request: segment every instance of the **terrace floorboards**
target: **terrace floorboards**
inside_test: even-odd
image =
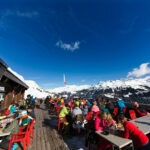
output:
[[[27,150],[69,150],[68,146],[65,143],[61,135],[59,135],[56,129],[56,127],[57,126],[50,125],[50,120],[54,117],[55,117],[54,115],[50,115],[48,110],[43,103],[40,107],[35,110],[36,120],[34,127],[34,139],[31,138],[31,142],[29,148],[28,146]],[[55,121],[55,125],[56,125],[56,118]]]

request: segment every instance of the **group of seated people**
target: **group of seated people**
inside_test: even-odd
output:
[[[34,105],[26,106],[28,105],[20,105],[13,103],[9,106],[9,107],[2,111],[1,110],[0,119],[0,133],[11,133],[7,135],[9,136],[2,136],[0,139],[0,149],[4,149],[8,150],[10,140],[12,139],[12,135],[15,134],[19,133],[19,128],[22,127],[27,127],[31,120],[35,119],[34,109]],[[17,142],[16,144],[15,142],[12,146],[11,150],[15,150],[18,146]]]
[[[117,134],[122,137],[132,139],[134,143],[138,146],[138,148],[142,150],[146,150],[150,149],[149,138],[132,123],[128,121],[130,119],[129,113],[128,113],[130,109],[133,109],[137,115],[137,117],[148,115],[149,113],[144,110],[144,109],[139,107],[139,103],[135,102],[130,106],[126,106],[124,101],[122,99],[116,98],[114,102],[110,100],[106,100],[103,98],[98,98],[94,101],[95,100],[74,99],[68,98],[70,99],[58,98],[56,99],[50,98],[49,101],[51,108],[55,107],[59,107],[61,108],[58,115],[58,119],[63,120],[65,119],[71,126],[70,125],[71,130],[76,127],[79,129],[80,128],[87,128],[89,123],[87,119],[88,114],[92,114],[92,118],[91,119],[94,124],[94,130],[97,131],[103,132],[108,129],[112,127],[116,128],[114,129],[120,128],[120,126],[124,126],[124,131],[121,131]],[[100,150],[105,150],[110,148],[111,144],[105,140],[99,137],[98,144],[97,142],[98,148]],[[117,114],[114,114],[114,109],[117,108],[118,110]],[[79,128],[78,123],[78,121],[80,126]],[[90,129],[88,128],[87,133]]]

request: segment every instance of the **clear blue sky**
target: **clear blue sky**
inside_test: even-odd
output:
[[[101,80],[112,80],[126,77],[127,73],[144,62],[149,62],[150,58],[150,10],[149,8],[150,4],[149,0],[101,0],[12,0],[0,0],[0,57],[15,71],[24,76],[24,78],[34,80],[40,84],[44,88],[51,88],[58,87],[63,85],[63,73],[65,73],[68,84],[91,84],[96,83]]]

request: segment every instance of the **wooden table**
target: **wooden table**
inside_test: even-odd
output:
[[[146,134],[146,135],[150,133],[150,115],[147,115],[142,117],[129,121],[136,125],[139,129],[140,130],[145,134]]]
[[[119,150],[128,145],[132,145],[132,149],[134,150],[134,149],[133,145],[132,140],[120,137],[116,135],[110,133],[107,135],[102,134],[100,131],[96,131],[97,134],[112,144],[112,148],[113,150],[115,145],[116,146],[120,149]]]
[[[6,133],[0,132],[0,137],[2,137],[10,135],[10,131],[9,133]]]
[[[3,128],[6,128],[4,127],[8,124],[6,123],[9,123],[9,118],[5,118],[5,119],[0,120],[0,123]]]
[[[5,118],[9,118],[14,116],[16,114],[12,113],[10,114]]]
[[[6,133],[4,133],[2,132],[3,128],[0,128],[0,137],[6,136],[10,135],[10,132]]]

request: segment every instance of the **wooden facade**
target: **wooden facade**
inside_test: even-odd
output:
[[[24,98],[24,94],[25,90],[29,87],[26,84],[13,74],[8,70],[8,66],[0,59],[0,90],[1,88],[0,93],[2,97],[2,95],[4,96],[4,100],[1,101],[2,110],[3,109],[4,109],[8,107],[11,103],[18,103]]]

